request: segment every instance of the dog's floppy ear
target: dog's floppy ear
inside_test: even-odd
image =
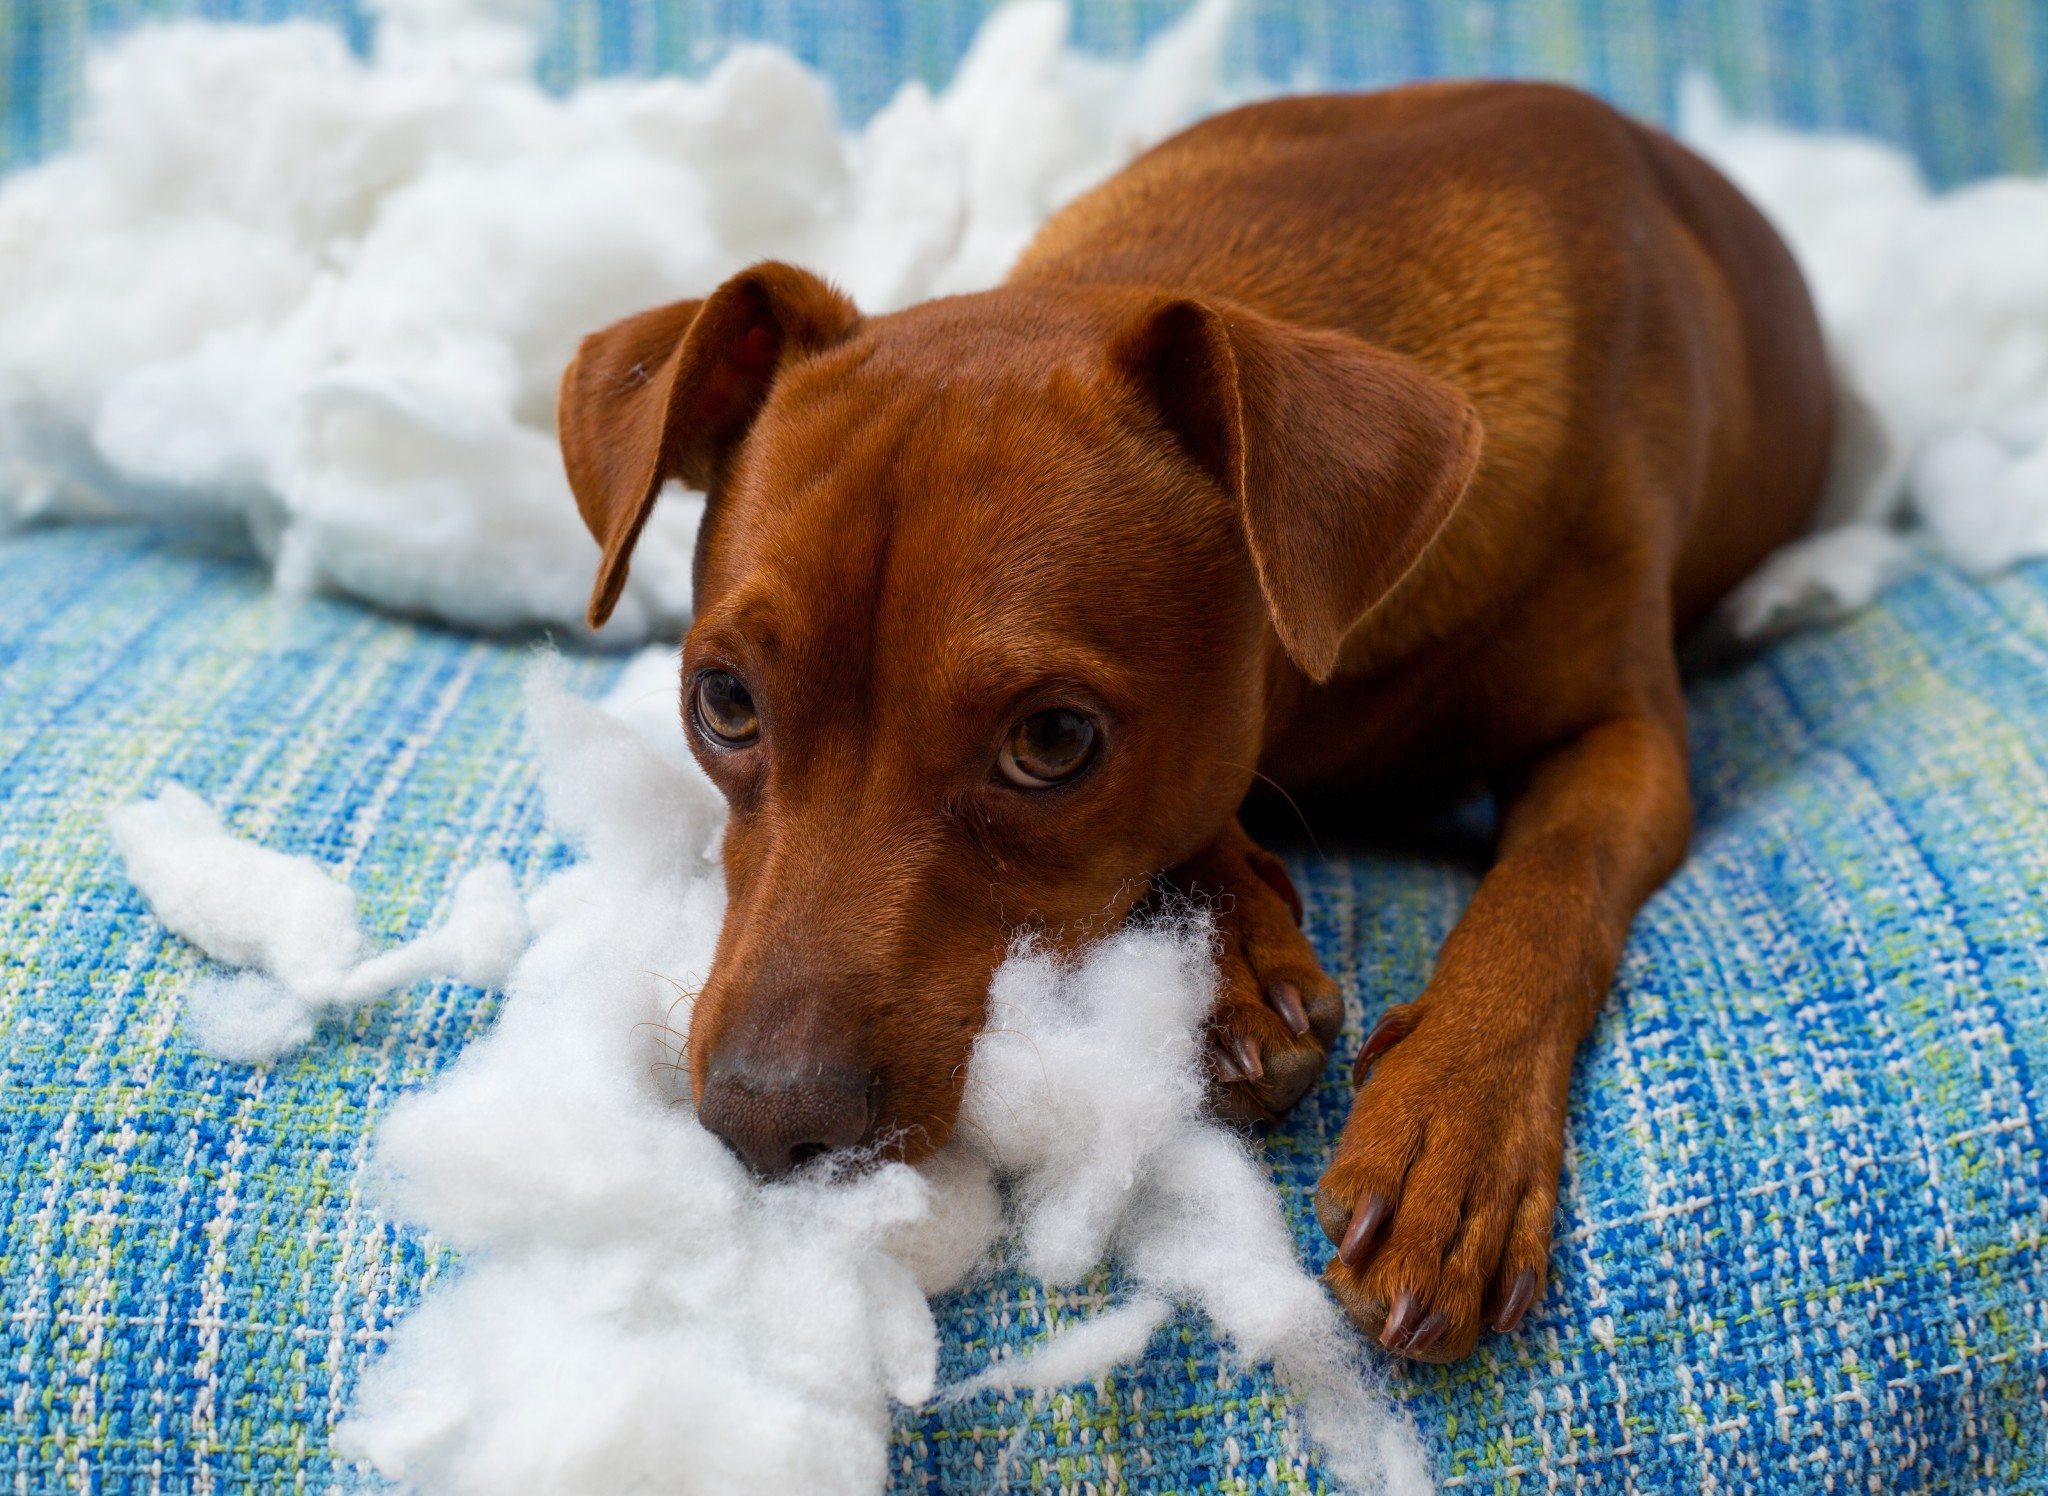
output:
[[[1480,419],[1464,396],[1408,359],[1339,333],[1290,327],[1242,309],[1175,298],[1154,306],[1128,326],[1112,344],[1112,362],[1137,384],[1183,449],[1238,506],[1254,566],[1279,639],[1297,666],[1316,681],[1329,679],[1346,632],[1406,574],[1446,522],[1470,483],[1482,447]]]
[[[788,360],[832,346],[857,325],[859,313],[846,297],[812,274],[781,263],[765,261],[729,279],[702,301],[681,301],[630,317],[585,338],[561,380],[556,418],[567,474],[579,511],[603,553],[588,610],[590,626],[599,627],[612,612],[625,582],[631,552],[665,481],[672,478],[707,489],[759,410],[778,371]]]

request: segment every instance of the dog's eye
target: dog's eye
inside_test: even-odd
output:
[[[1044,789],[1073,779],[1091,761],[1098,737],[1094,721],[1084,714],[1064,707],[1036,712],[1016,722],[998,757],[998,767],[1004,778],[1022,789]]]
[[[745,685],[733,674],[720,670],[706,670],[698,676],[694,699],[696,718],[705,735],[721,747],[736,748],[750,745],[759,735],[759,721],[751,696]]]

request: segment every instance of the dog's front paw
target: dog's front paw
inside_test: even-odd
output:
[[[1343,1007],[1337,984],[1325,974],[1300,926],[1301,904],[1283,864],[1235,828],[1170,877],[1177,889],[1213,909],[1219,936],[1219,995],[1206,1030],[1212,1109],[1224,1119],[1239,1122],[1270,1121],[1293,1106],[1317,1082],[1342,1021]]]
[[[1542,1292],[1555,1208],[1570,1053],[1532,1039],[1490,1045],[1484,1030],[1458,1021],[1455,1009],[1433,1014],[1420,1003],[1391,1009],[1368,1039],[1358,1065],[1365,1078],[1315,1200],[1320,1223],[1338,1250],[1324,1277],[1355,1323],[1391,1351],[1416,1360],[1447,1362],[1469,1353],[1486,1325],[1502,1333],[1513,1330]]]

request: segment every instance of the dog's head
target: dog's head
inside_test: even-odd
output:
[[[731,806],[724,846],[729,902],[713,968],[691,1018],[688,1066],[703,1118],[760,1172],[777,1173],[818,1152],[875,1142],[914,1159],[950,1132],[993,969],[1020,931],[1066,946],[1113,928],[1151,883],[1228,824],[1253,774],[1275,698],[1334,670],[1344,634],[1403,574],[1449,515],[1477,460],[1477,422],[1465,400],[1409,363],[1337,334],[1290,329],[1239,309],[1130,289],[1014,287],[865,320],[843,296],[805,271],[765,263],[696,301],[642,313],[588,338],[563,378],[558,423],[576,503],[603,552],[589,617],[601,625],[618,597],[638,531],[672,477],[710,495],[696,556],[696,618],[683,647],[682,713],[690,746]]]

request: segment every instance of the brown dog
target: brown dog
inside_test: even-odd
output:
[[[604,552],[589,616],[601,624],[618,595],[638,530],[670,477],[709,492],[683,676],[689,740],[732,807],[723,850],[731,900],[688,1045],[702,1117],[763,1173],[865,1141],[918,1157],[948,1136],[993,969],[1020,928],[1070,946],[1115,926],[1162,875],[1217,909],[1223,970],[1211,1054],[1226,1111],[1264,1116],[1294,1103],[1322,1068],[1342,1007],[1301,932],[1287,875],[1235,819],[1256,768],[1283,784],[1400,797],[1417,785],[1490,781],[1500,804],[1497,857],[1419,997],[1382,1017],[1360,1059],[1371,1066],[1318,1195],[1335,1289],[1358,1323],[1406,1355],[1444,1360],[1520,1320],[1544,1282],[1571,1061],[1608,987],[1634,911],[1680,861],[1691,823],[1675,634],[1810,517],[1830,450],[1830,387],[1814,315],[1794,264],[1764,219],[1700,159],[1586,96],[1551,86],[1460,84],[1268,103],[1213,118],[1160,147],[1053,219],[1003,287],[869,319],[813,275],[773,263],[589,337],[563,380],[558,420],[575,499]]]

